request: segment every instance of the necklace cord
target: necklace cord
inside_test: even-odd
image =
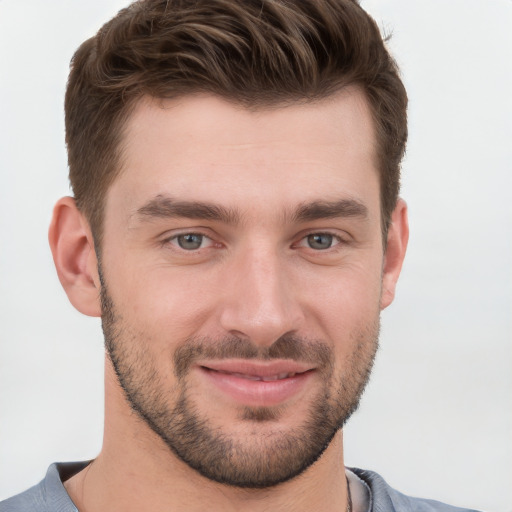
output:
[[[352,512],[352,500],[351,495],[350,486],[349,482],[348,477],[346,477],[347,491],[347,505],[346,512]]]

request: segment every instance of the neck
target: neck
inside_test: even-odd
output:
[[[342,432],[338,432],[319,460],[300,475],[287,482],[265,489],[243,489],[213,482],[202,476],[175,456],[159,437],[132,411],[126,402],[108,365],[106,375],[106,409],[104,442],[101,453],[89,466],[66,482],[65,487],[80,512],[99,512],[103,510],[130,512],[148,510],[155,512],[174,510],[194,511],[207,509],[212,512],[241,510],[252,512],[274,509],[297,512],[314,510],[333,511],[345,511],[347,507],[347,494],[343,461]]]

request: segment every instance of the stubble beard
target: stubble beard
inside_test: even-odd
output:
[[[287,481],[302,473],[319,459],[335,435],[357,408],[370,375],[378,345],[379,319],[378,313],[371,324],[362,329],[349,340],[353,348],[341,369],[333,368],[334,350],[324,342],[289,336],[281,337],[268,348],[258,348],[246,340],[233,337],[217,340],[192,338],[183,342],[173,356],[176,385],[171,389],[163,383],[150,352],[144,349],[145,336],[128,327],[116,310],[102,279],[101,299],[102,305],[102,324],[107,352],[130,407],[158,435],[176,456],[207,479],[228,485],[243,488],[268,488]],[[310,362],[317,366],[316,372],[324,385],[320,392],[310,400],[309,410],[302,424],[293,429],[283,429],[279,422],[281,415],[286,413],[279,407],[240,407],[239,422],[247,426],[244,436],[237,435],[211,424],[207,415],[198,410],[188,386],[187,377],[194,362],[201,357],[262,359],[285,358]]]

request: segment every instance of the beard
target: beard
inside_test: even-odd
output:
[[[223,484],[243,488],[267,488],[287,481],[302,473],[319,459],[338,431],[357,408],[364,389],[369,379],[378,345],[379,319],[378,309],[373,321],[346,340],[352,348],[341,368],[336,368],[333,348],[325,342],[288,335],[281,337],[269,347],[257,347],[249,340],[232,336],[219,339],[189,338],[180,343],[172,357],[175,385],[164,384],[166,375],[159,374],[157,357],[150,352],[151,337],[129,325],[117,311],[100,273],[101,283],[102,325],[107,353],[129,404],[150,429],[155,432],[176,456],[204,477]],[[204,359],[238,358],[259,360],[288,359],[312,364],[322,385],[320,391],[311,397],[303,421],[295,427],[286,427],[278,420],[286,415],[286,407],[239,407],[237,421],[244,429],[232,431],[214,424],[208,414],[198,407],[188,377],[195,362]]]

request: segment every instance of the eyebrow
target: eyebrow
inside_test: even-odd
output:
[[[218,205],[209,203],[192,201],[179,201],[167,196],[159,195],[150,200],[136,211],[136,215],[142,219],[150,220],[156,218],[184,218],[217,221],[228,224],[236,224],[240,222],[241,216],[238,211]],[[285,218],[297,223],[332,218],[360,217],[364,219],[368,218],[368,208],[362,203],[353,199],[344,199],[336,201],[316,201],[302,204],[290,214],[286,214]]]
[[[366,206],[359,201],[352,199],[341,199],[343,200],[329,202],[327,201],[319,201],[303,204],[293,213],[293,220],[297,222],[304,222],[316,220],[332,218],[359,217],[364,219],[368,218],[368,210]]]
[[[136,211],[136,215],[142,218],[179,218],[200,219],[218,221],[228,224],[235,224],[239,222],[240,216],[236,211],[217,205],[207,203],[191,201],[183,201],[175,200],[169,197],[159,195],[149,201]]]

